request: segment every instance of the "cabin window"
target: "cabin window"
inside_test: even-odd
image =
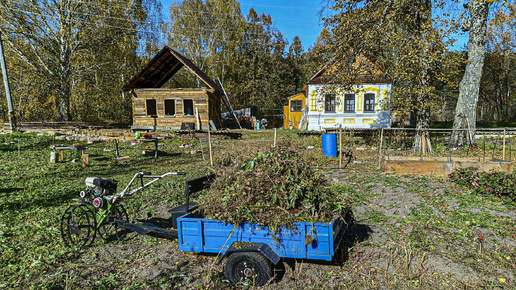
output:
[[[175,100],[167,99],[165,101],[164,99],[165,115],[166,116],[175,116]]]
[[[149,116],[156,116],[157,114],[157,107],[156,100],[154,99],[147,99],[146,102],[146,115]]]
[[[298,112],[302,111],[302,100],[292,100],[291,103],[291,112]]]
[[[183,101],[183,107],[184,115],[187,116],[193,116],[194,114],[194,110],[193,112],[194,107],[193,104],[193,100],[191,99],[186,99],[184,100]]]
[[[344,107],[344,112],[355,112],[355,94],[345,94]]]
[[[336,104],[336,99],[335,94],[326,94],[325,97],[325,112],[335,112]]]
[[[373,93],[366,93],[364,96],[364,112],[373,112],[376,110],[374,109],[375,103],[375,94]]]

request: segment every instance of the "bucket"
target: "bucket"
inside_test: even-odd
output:
[[[323,154],[328,157],[336,157],[337,155],[337,135],[335,134],[322,134],[322,146]]]

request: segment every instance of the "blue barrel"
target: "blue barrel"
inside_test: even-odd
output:
[[[328,157],[336,157],[337,155],[337,135],[335,134],[322,134],[322,146],[323,154]]]

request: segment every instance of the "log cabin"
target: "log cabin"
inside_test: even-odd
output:
[[[132,96],[133,130],[153,130],[206,129],[210,121],[218,128],[222,127],[221,110],[221,97],[224,91],[200,69],[188,59],[173,49],[166,46],[155,55],[141,72],[132,78],[124,87],[124,91],[129,91]],[[206,87],[200,88],[178,88],[166,89],[162,87],[183,67],[191,71]]]

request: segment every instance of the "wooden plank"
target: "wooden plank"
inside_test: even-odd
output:
[[[85,168],[89,166],[89,154],[82,154],[81,159],[82,157],[82,167]]]
[[[382,169],[386,172],[394,171],[398,174],[433,174],[446,175],[451,173],[454,169],[461,168],[467,168],[474,171],[488,171],[494,169],[507,172],[511,172],[515,169],[511,162],[489,162],[467,161],[458,161],[452,160],[452,163],[448,160],[429,160],[425,161],[409,160],[401,160],[383,160]]]
[[[131,161],[129,156],[125,156],[121,157],[115,158],[115,162],[120,163],[129,163]]]

